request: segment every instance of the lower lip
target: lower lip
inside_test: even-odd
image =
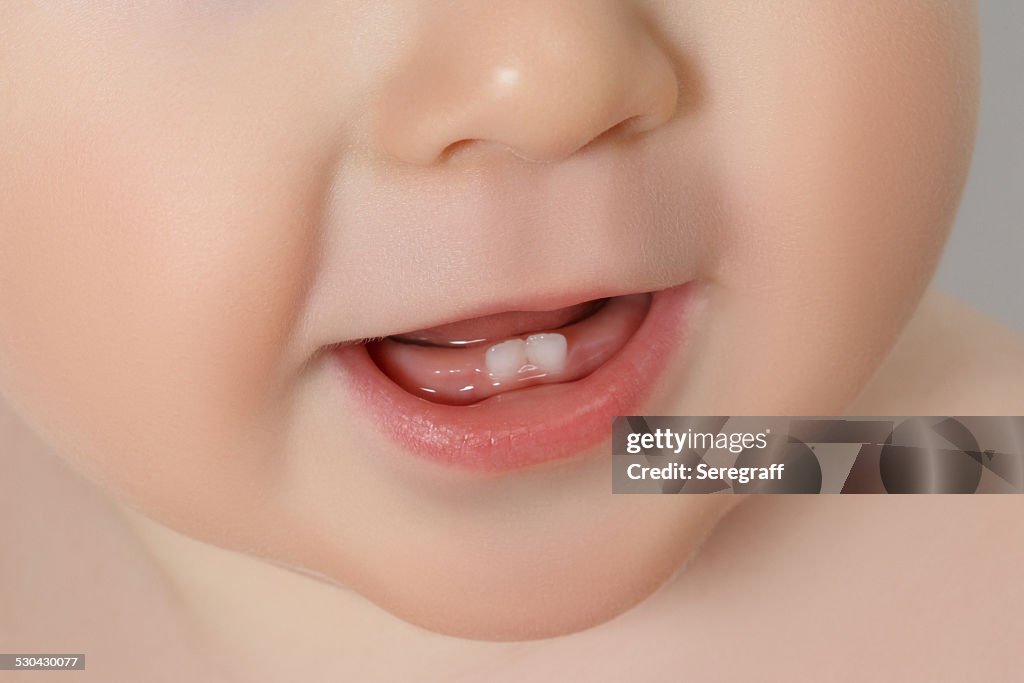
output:
[[[377,367],[363,345],[340,346],[332,350],[346,385],[380,430],[404,449],[434,463],[484,473],[506,472],[573,456],[610,438],[612,420],[615,416],[637,414],[656,387],[674,351],[681,347],[696,288],[693,282],[654,293],[648,313],[637,330],[616,354],[591,374],[574,382],[544,385],[503,394],[471,406],[442,405],[414,396],[401,388]]]

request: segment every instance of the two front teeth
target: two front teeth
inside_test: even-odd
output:
[[[513,338],[491,346],[486,352],[485,358],[488,372],[493,379],[503,381],[514,379],[519,373],[535,370],[540,370],[547,373],[559,373],[565,368],[567,354],[567,341],[564,335],[556,333],[531,334],[526,340]]]

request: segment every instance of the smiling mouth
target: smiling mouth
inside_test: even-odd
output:
[[[390,337],[367,344],[367,350],[379,368],[399,386],[411,394],[436,403],[465,406],[512,391],[522,391],[538,385],[571,382],[587,377],[619,350],[640,326],[650,307],[651,294],[636,294],[595,300],[551,311],[501,313]]]
[[[684,344],[687,314],[699,290],[693,282],[663,290],[595,299],[548,311],[509,311],[353,344],[340,344],[334,349],[344,386],[380,430],[405,449],[430,460],[477,471],[505,471],[572,455],[609,438],[612,418],[639,410],[652,392],[674,352]]]

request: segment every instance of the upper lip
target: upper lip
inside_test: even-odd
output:
[[[489,316],[473,319],[466,324],[462,323],[422,329],[415,332],[392,335],[391,339],[408,343],[431,346],[462,346],[494,340],[498,337],[509,337],[543,329],[550,330],[560,329],[588,318],[607,303],[608,299],[596,299],[582,304],[562,308],[554,312],[522,311],[512,312],[509,317],[496,320]]]
[[[584,291],[553,293],[540,293],[528,296],[510,296],[504,299],[487,302],[461,312],[456,315],[451,315],[436,319],[414,328],[395,331],[381,337],[409,335],[421,330],[430,329],[454,323],[512,311],[552,311],[596,300],[641,293],[650,290],[641,290],[608,287]]]

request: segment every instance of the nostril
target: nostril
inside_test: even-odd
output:
[[[580,149],[590,147],[601,144],[613,139],[619,142],[627,142],[647,130],[648,126],[644,125],[644,119],[649,118],[642,115],[636,115],[625,119],[603,131],[583,145]]]
[[[510,144],[495,140],[475,138],[471,139],[466,138],[452,143],[443,148],[435,160],[441,163],[449,162],[458,157],[473,154],[481,155],[492,154],[517,158],[530,163],[549,163],[567,155],[561,152],[550,157],[531,156],[524,150]]]
[[[438,156],[438,161],[443,162],[449,161],[452,157],[464,151],[474,145],[481,141],[477,139],[462,139],[445,146]]]

